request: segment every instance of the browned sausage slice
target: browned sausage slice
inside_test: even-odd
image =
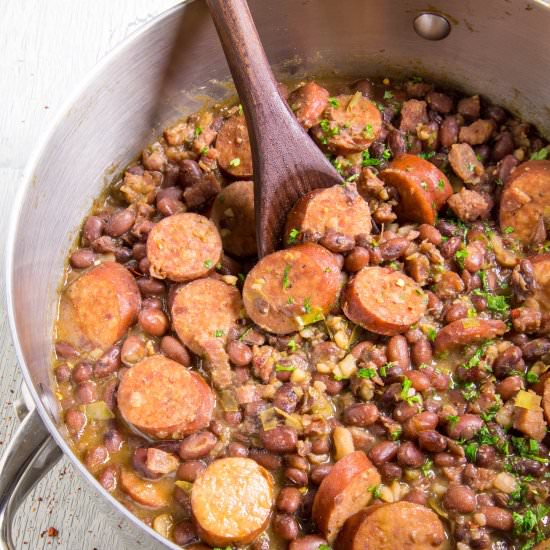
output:
[[[543,398],[542,403],[545,416],[547,424],[550,426],[550,376],[544,381]]]
[[[543,313],[550,313],[550,254],[541,254],[529,258],[532,264],[537,285],[533,298],[537,301]]]
[[[370,507],[349,519],[340,535],[337,547],[342,550],[441,550],[446,547],[446,537],[444,528],[442,523],[435,513],[426,507],[415,503],[402,501],[393,503]]]
[[[153,277],[161,279],[167,278],[179,282],[185,282],[202,277],[212,271],[221,258],[222,250],[222,244],[220,236],[216,227],[212,221],[205,217],[194,213],[183,213],[166,217],[154,226],[147,239],[147,257],[150,263],[150,272]]]
[[[298,121],[306,130],[319,123],[323,113],[328,103],[329,93],[326,89],[314,82],[309,82],[293,91],[288,98],[288,103],[291,109],[294,113]]]
[[[273,480],[269,472],[250,458],[230,457],[214,461],[199,476],[193,484],[191,499],[192,512],[201,538],[209,544],[216,547],[225,547],[232,544],[243,545],[250,543],[265,529],[268,524],[273,504]]]
[[[502,229],[509,227],[515,228],[512,235],[525,244],[529,244],[535,240],[539,242],[546,240],[545,218],[547,220],[550,207],[550,160],[526,161],[513,171],[505,186],[501,196],[500,211],[500,224]]]
[[[546,540],[541,542],[532,549],[534,550],[550,550],[550,539],[546,539]]]
[[[382,126],[382,117],[380,111],[374,103],[366,98],[359,91],[352,95],[341,95],[336,97],[333,102],[324,112],[324,119],[316,126],[312,128],[312,133],[319,144],[328,151],[338,154],[348,154],[365,150],[374,142],[380,133]]]
[[[354,238],[361,234],[368,234],[371,230],[371,218],[368,203],[359,195],[355,184],[350,183],[345,185],[338,185],[328,188],[315,190],[303,196],[294,206],[287,218],[285,233],[285,244],[293,244],[297,237],[296,232],[316,238],[321,238],[330,230]]]
[[[175,294],[172,306],[172,315],[174,330],[185,345],[195,353],[205,357],[209,363],[213,382],[218,387],[225,387],[231,384],[231,372],[225,347],[230,329],[237,326],[237,321],[242,315],[243,306],[240,294],[237,288],[215,279],[206,278],[194,281],[178,289]]]
[[[312,517],[320,530],[325,536],[329,543],[333,542],[346,520],[366,506],[372,497],[372,491],[368,491],[381,482],[379,472],[362,451],[354,451],[338,461],[323,480],[315,497],[312,512]]]
[[[484,340],[488,340],[504,334],[508,329],[505,323],[499,320],[490,320],[473,318],[455,320],[447,325],[438,332],[434,344],[436,352],[441,352],[456,347],[478,343]]]
[[[387,267],[364,267],[350,279],[343,293],[342,308],[346,316],[355,323],[375,333],[390,336],[404,332],[413,324],[419,321],[426,311],[427,305],[427,297],[417,283],[402,273]]]
[[[254,189],[252,181],[237,181],[222,189],[214,201],[211,214],[211,218],[218,228],[221,236],[224,250],[230,254],[240,257],[252,256],[256,254],[256,242],[254,200]]]
[[[243,297],[244,305],[249,316],[256,324],[269,331],[278,334],[285,334],[299,330],[306,324],[321,320],[330,310],[337,300],[340,288],[341,278],[340,270],[334,255],[321,246],[313,243],[306,243],[270,254],[261,259],[248,274],[243,289]]]
[[[168,480],[154,481],[147,481],[139,477],[132,471],[122,468],[120,475],[120,484],[121,490],[134,500],[137,503],[146,507],[154,509],[158,509],[170,506],[172,486],[172,482],[168,483]]]
[[[127,371],[121,381],[118,390],[118,408],[125,421],[147,435],[161,439],[176,439],[209,425],[214,407],[214,396],[212,391],[200,375],[189,370],[184,366],[161,355],[154,355],[143,360]]]
[[[452,188],[446,176],[434,165],[426,160],[411,154],[400,154],[391,162],[389,167],[380,173],[380,177],[385,183],[394,187],[399,192],[399,202],[395,210],[401,220],[413,221],[434,225],[438,211],[452,194]]]
[[[72,283],[63,293],[60,304],[57,338],[78,348],[106,350],[122,337],[129,327],[136,321],[141,302],[139,290],[134,278],[126,268],[115,262],[106,262],[89,270]]]
[[[216,142],[216,149],[218,153],[218,163],[223,170],[232,176],[243,178],[249,178],[253,176],[252,156],[248,132],[245,117],[238,113],[225,120],[218,134]]]

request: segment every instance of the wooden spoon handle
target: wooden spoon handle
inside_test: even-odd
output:
[[[261,138],[255,135],[255,129],[266,121],[266,117],[279,116],[292,116],[281,97],[278,90],[277,83],[273,75],[246,0],[206,0],[220,38],[231,72],[236,88],[244,108],[252,139]]]

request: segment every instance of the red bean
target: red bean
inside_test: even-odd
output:
[[[403,426],[403,432],[406,437],[410,439],[414,439],[418,437],[419,433],[426,430],[434,430],[438,423],[439,419],[437,414],[425,411],[415,415],[405,422]]]
[[[426,390],[430,387],[430,380],[427,375],[420,371],[416,371],[412,370],[407,372],[407,377],[411,382],[414,389],[418,392],[422,392]]]
[[[519,376],[510,376],[500,381],[496,386],[496,392],[501,396],[504,401],[506,401],[511,398],[524,388],[523,379]]]
[[[417,504],[423,505],[423,506],[427,505],[428,500],[426,496],[422,490],[417,488],[413,488],[404,498],[403,500]]]
[[[276,505],[279,511],[291,514],[295,513],[298,509],[301,503],[301,494],[299,490],[293,487],[283,487],[277,496]]]
[[[447,425],[447,432],[450,437],[457,440],[462,439],[467,440],[473,438],[476,433],[481,429],[483,422],[479,416],[471,414],[466,414],[459,416],[458,421]]]
[[[124,209],[116,212],[111,215],[105,227],[105,233],[112,237],[119,237],[131,229],[136,219],[136,215],[134,211],[130,209]]]
[[[418,448],[414,443],[410,442],[404,442],[399,448],[397,455],[397,461],[400,466],[411,468],[419,468],[425,461],[425,456]]]
[[[308,474],[304,471],[297,468],[286,468],[284,471],[284,475],[287,480],[291,483],[300,487],[304,487],[308,485]]]
[[[147,254],[146,249],[146,245],[147,244],[138,242],[139,243],[134,244],[132,249],[132,253],[135,259],[135,260],[139,261],[146,257]]]
[[[212,433],[208,431],[194,433],[188,436],[181,442],[179,449],[179,454],[182,460],[195,460],[204,457],[210,453],[217,444],[218,440]]]
[[[57,382],[61,383],[68,382],[71,378],[73,371],[67,364],[64,363],[55,368],[55,375]]]
[[[513,526],[513,520],[512,513],[502,508],[494,506],[482,506],[479,511],[486,517],[486,525],[491,528],[504,531],[510,531]]]
[[[65,414],[65,423],[70,434],[75,435],[79,434],[86,424],[87,421],[86,416],[82,411],[73,408],[68,410]]]
[[[202,180],[202,172],[197,162],[192,160],[187,159],[180,162],[180,170],[179,174],[180,182],[184,187],[192,186],[198,183]]]
[[[269,430],[261,430],[259,435],[263,446],[267,450],[279,454],[294,452],[296,450],[297,438],[296,430],[287,426],[279,426]]]
[[[281,467],[282,462],[281,457],[275,455],[269,452],[264,449],[251,449],[249,453],[249,457],[265,468],[272,471],[276,470]]]
[[[357,246],[346,256],[344,263],[345,270],[349,272],[353,273],[357,272],[369,264],[370,255],[369,250],[363,247]]]
[[[142,329],[147,333],[153,336],[163,336],[169,327],[169,322],[163,311],[155,308],[147,308],[141,310],[139,314],[138,321]]]
[[[227,456],[236,457],[247,457],[249,454],[249,448],[244,445],[240,443],[236,442],[231,442],[228,446],[226,452]]]
[[[425,240],[437,246],[441,243],[442,239],[442,235],[437,228],[431,225],[427,224],[423,224],[418,227],[419,235],[420,240]]]
[[[118,468],[114,465],[108,465],[99,473],[98,479],[100,483],[107,491],[112,492],[116,489],[117,485],[118,473]]]
[[[282,539],[286,541],[290,541],[296,539],[300,532],[298,524],[294,518],[290,515],[286,514],[276,514],[272,521],[272,527],[274,532]]]
[[[97,400],[97,392],[95,384],[91,381],[87,381],[82,383],[78,385],[75,392],[77,398],[80,403],[85,404],[89,404]]]
[[[178,523],[175,527],[173,531],[173,535],[175,543],[181,546],[186,545],[196,540],[197,536],[194,524],[191,520],[185,520]]]
[[[120,366],[121,361],[120,358],[120,348],[116,346],[112,346],[109,350],[107,350],[94,366],[94,376],[97,378],[103,378],[108,376],[112,374],[117,371]]]
[[[336,232],[330,229],[319,241],[319,245],[320,244],[332,252],[337,253],[343,253],[351,251],[354,247],[355,243],[353,237],[348,236],[341,233]]]
[[[206,464],[200,460],[188,460],[181,463],[178,468],[176,473],[176,477],[180,480],[186,481],[191,483],[195,481],[200,474],[206,469]]]
[[[147,354],[145,344],[141,338],[135,335],[129,335],[123,343],[121,350],[121,361],[128,366],[132,366],[142,360]]]
[[[113,428],[106,431],[103,437],[104,446],[110,453],[114,453],[118,452],[122,448],[124,444],[124,440],[122,434],[117,430]]]
[[[252,351],[248,345],[240,341],[233,340],[228,343],[227,350],[230,361],[237,366],[244,366],[249,365],[252,360]]]
[[[74,382],[78,384],[87,381],[91,379],[93,374],[93,364],[87,361],[82,361],[73,368],[72,373],[72,378]]]
[[[88,245],[102,236],[104,228],[104,221],[100,217],[96,216],[89,216],[86,221],[83,227],[83,242]]]
[[[458,122],[455,116],[446,116],[440,126],[439,133],[439,139],[443,147],[449,147],[458,141],[458,137],[459,129]]]
[[[107,450],[104,446],[98,446],[88,449],[84,458],[84,462],[88,469],[92,471],[92,472],[96,472],[100,466],[106,463],[109,459],[109,454]]]
[[[419,433],[418,438],[419,444],[422,449],[432,452],[441,452],[445,450],[447,446],[447,440],[440,433],[435,430],[426,430]]]
[[[476,507],[476,497],[474,491],[465,485],[450,485],[448,488],[444,498],[444,504],[447,509],[453,511],[463,514],[467,514],[473,512]]]
[[[71,255],[70,258],[70,263],[73,268],[78,269],[85,269],[93,265],[95,258],[94,252],[90,249],[86,248],[76,249]]]
[[[386,261],[390,261],[395,260],[403,256],[410,245],[410,241],[402,237],[397,237],[385,241],[379,245],[379,251],[383,260]]]
[[[287,550],[318,550],[321,545],[327,545],[327,541],[321,537],[317,535],[306,535],[306,536],[298,538],[291,542]]]
[[[386,352],[387,354],[388,361],[396,364],[404,371],[410,369],[409,347],[405,337],[401,335],[397,335],[391,337],[388,343]]]
[[[139,288],[140,292],[143,296],[157,296],[162,295],[166,292],[166,288],[163,282],[155,279],[149,278],[142,278],[135,280]]]
[[[310,476],[311,482],[316,485],[319,485],[322,481],[330,472],[332,468],[332,464],[322,464],[315,466],[311,469]]]
[[[178,362],[187,367],[191,364],[191,359],[186,347],[176,338],[171,336],[164,336],[161,341],[160,346],[162,353],[171,359]]]
[[[369,451],[368,455],[372,462],[377,466],[389,461],[393,460],[397,454],[399,447],[396,442],[390,441],[383,441],[378,443]]]

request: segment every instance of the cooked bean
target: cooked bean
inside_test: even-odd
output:
[[[427,224],[421,224],[418,228],[420,240],[426,240],[431,243],[437,246],[441,243],[442,239],[442,235],[437,228],[431,225]]]
[[[269,452],[264,449],[251,449],[249,453],[249,457],[265,468],[269,470],[276,470],[281,467],[282,462],[281,457]]]
[[[155,279],[149,278],[141,278],[136,281],[139,288],[140,292],[143,296],[157,296],[162,295],[166,292],[166,288],[163,282]]]
[[[272,527],[274,532],[282,539],[286,541],[290,541],[296,539],[300,532],[299,527],[297,522],[291,515],[285,514],[276,514],[272,521]]]
[[[237,366],[245,366],[251,363],[252,357],[252,351],[248,345],[240,341],[236,340],[233,340],[228,343],[227,350],[230,361]]]
[[[443,257],[447,259],[454,257],[456,253],[460,247],[462,243],[461,237],[454,237],[454,236],[450,238],[440,246],[440,250]]]
[[[403,432],[406,437],[410,439],[415,439],[422,431],[435,429],[439,420],[438,415],[431,412],[425,411],[414,415],[403,424]]]
[[[228,446],[226,452],[227,456],[242,457],[247,457],[249,454],[249,449],[244,445],[240,443],[236,442],[231,442]]]
[[[84,462],[87,468],[96,473],[100,466],[106,463],[109,459],[109,454],[107,450],[104,446],[97,446],[89,449],[86,453],[84,457]]]
[[[73,268],[80,269],[85,269],[93,265],[95,260],[95,256],[94,252],[90,249],[86,248],[81,248],[73,252],[70,257],[70,263]]]
[[[312,381],[319,381],[324,383],[326,387],[326,393],[330,396],[336,395],[340,393],[344,387],[344,382],[339,380],[335,380],[333,376],[328,375],[315,372],[312,376]]]
[[[109,350],[104,353],[94,366],[93,371],[95,378],[101,378],[106,377],[117,371],[121,363],[120,353],[121,354],[120,348],[116,346],[112,346]]]
[[[260,438],[265,449],[271,452],[281,454],[293,452],[295,451],[297,442],[297,434],[295,429],[287,426],[279,426],[269,430],[260,430]]]
[[[424,506],[427,504],[427,498],[425,494],[422,490],[417,488],[413,488],[403,499],[403,500]]]
[[[56,342],[55,347],[55,351],[57,356],[61,358],[67,359],[71,359],[80,356],[79,352],[71,345],[65,342],[59,341],[61,342]]]
[[[419,433],[418,438],[419,444],[421,448],[434,453],[441,452],[445,450],[447,446],[447,440],[440,433],[435,430],[426,430]]]
[[[85,382],[91,379],[93,374],[93,365],[88,361],[82,361],[73,368],[72,373],[72,379],[75,383],[79,384],[80,383]]]
[[[512,136],[510,132],[502,132],[497,138],[494,143],[492,151],[492,159],[497,162],[501,160],[508,155],[512,154],[515,148]]]
[[[474,491],[465,485],[450,485],[448,488],[444,498],[444,505],[449,510],[464,514],[470,513],[474,511],[476,507],[476,497]]]
[[[141,310],[138,317],[138,321],[142,329],[147,333],[153,336],[162,336],[169,329],[169,322],[167,317],[162,310],[154,308],[147,308]]]
[[[201,182],[202,178],[202,172],[197,162],[189,159],[184,159],[180,164],[180,168],[179,175],[180,181],[183,187],[189,187]]]
[[[526,360],[532,360],[537,359],[550,352],[550,339],[546,338],[537,338],[527,343],[521,348],[523,356]]]
[[[216,446],[218,439],[209,431],[195,433],[188,436],[181,442],[179,449],[179,454],[182,460],[195,460],[204,457],[209,454],[212,449]]]
[[[476,465],[481,467],[488,468],[494,466],[496,459],[496,452],[494,448],[490,445],[483,444],[478,448],[476,455]]]
[[[432,360],[432,347],[430,343],[426,337],[422,337],[412,346],[411,353],[411,358],[413,363],[415,367],[425,364],[430,364]]]
[[[65,414],[65,423],[69,431],[73,435],[77,435],[83,429],[86,424],[86,415],[81,411],[77,409],[73,408],[68,410]]]
[[[389,483],[394,480],[398,480],[402,478],[403,472],[402,468],[398,465],[389,461],[378,466],[378,470],[382,478],[385,483]]]
[[[386,352],[387,354],[388,361],[396,364],[403,370],[410,370],[410,365],[409,348],[405,337],[401,335],[397,335],[391,337],[388,343]]]
[[[507,510],[494,506],[480,506],[480,512],[486,517],[486,525],[491,528],[498,530],[507,531],[511,530],[513,526],[513,522],[512,513]]]
[[[448,452],[439,452],[434,454],[433,458],[435,466],[444,467],[456,467],[466,463],[465,457],[454,455]]]
[[[504,401],[506,401],[516,395],[520,390],[524,389],[524,385],[522,377],[516,375],[505,378],[496,385],[496,392],[501,396]]]
[[[445,94],[439,92],[431,91],[426,96],[426,100],[429,106],[435,111],[446,114],[452,111],[453,107],[453,102],[452,98]]]
[[[292,384],[286,383],[277,389],[273,399],[273,405],[284,411],[289,414],[293,413],[296,409],[297,406],[300,399],[294,388]]]
[[[460,319],[466,318],[468,315],[468,307],[464,303],[460,302],[456,302],[447,309],[445,313],[445,321],[447,324]]]
[[[400,466],[412,468],[417,468],[421,466],[425,461],[425,456],[418,448],[414,443],[410,442],[404,442],[399,448],[397,455],[397,461]]]
[[[395,260],[401,257],[406,251],[410,245],[410,241],[402,237],[398,237],[385,241],[379,245],[379,251],[383,260],[388,261]]]
[[[345,257],[344,266],[346,271],[354,273],[358,271],[369,264],[370,255],[369,250],[363,247],[357,246]]]
[[[304,487],[308,485],[308,476],[307,472],[297,468],[286,468],[284,471],[284,475],[286,479],[297,486]]]
[[[181,463],[178,468],[176,472],[176,477],[180,480],[186,481],[191,483],[195,481],[198,476],[206,469],[206,465],[203,461],[199,460],[188,460]]]
[[[387,144],[392,153],[394,157],[399,154],[407,152],[407,143],[405,137],[403,133],[397,130],[393,130],[388,133]]]
[[[88,404],[93,402],[97,400],[97,393],[96,386],[92,381],[88,381],[82,383],[78,385],[75,392],[77,398],[80,403],[84,404]]]
[[[311,469],[310,476],[311,482],[317,485],[319,485],[324,478],[328,475],[332,468],[332,464],[322,464],[315,466]]]
[[[439,133],[439,139],[443,147],[449,147],[454,144],[458,142],[459,127],[458,122],[455,116],[446,116],[440,126]]]
[[[104,445],[109,452],[110,453],[115,453],[121,450],[124,444],[124,440],[123,436],[119,430],[112,428],[105,432],[103,437],[103,441]]]
[[[188,544],[196,540],[197,536],[194,524],[191,520],[185,520],[178,523],[174,528],[173,533],[173,537],[176,544],[183,546]]]
[[[389,461],[393,460],[397,454],[399,447],[396,442],[390,441],[383,441],[378,443],[369,451],[368,455],[372,462],[377,466]]]
[[[112,492],[116,489],[117,485],[118,471],[116,465],[108,465],[99,473],[98,480],[103,487],[105,489],[109,492]]]
[[[416,371],[408,371],[406,376],[411,382],[414,389],[418,392],[422,392],[426,390],[430,387],[430,380],[427,375],[420,371]]]
[[[512,345],[499,354],[493,365],[493,372],[497,378],[503,378],[511,374],[517,367],[522,358],[522,350],[518,346]]]
[[[68,365],[64,363],[55,368],[55,375],[57,382],[61,383],[68,382],[72,376],[74,377],[73,371]]]
[[[327,541],[321,537],[317,535],[305,535],[307,536],[297,538],[290,543],[288,550],[317,550],[323,545],[327,546]]]
[[[179,213],[183,212],[187,209],[182,201],[170,196],[166,196],[157,201],[157,208],[163,216],[170,216]]]
[[[147,350],[144,341],[139,337],[135,335],[129,335],[123,343],[121,350],[121,362],[128,366],[132,366],[142,360],[147,354]]]
[[[335,253],[341,253],[351,251],[354,247],[355,243],[354,238],[334,231],[330,230],[320,239],[319,243],[326,248]]]
[[[102,218],[96,216],[89,216],[86,221],[83,227],[83,243],[88,245],[100,238],[102,236],[105,224]]]
[[[353,426],[364,427],[370,426],[376,422],[379,416],[379,412],[377,406],[372,403],[358,403],[348,407],[344,410],[342,419],[344,424]]]
[[[479,416],[471,414],[460,415],[457,421],[447,425],[447,432],[450,437],[456,440],[461,439],[468,440],[474,437],[476,433],[480,430],[483,424],[483,420]]]
[[[135,221],[136,217],[135,212],[129,209],[124,209],[112,214],[107,222],[104,232],[111,237],[119,237],[131,229]]]

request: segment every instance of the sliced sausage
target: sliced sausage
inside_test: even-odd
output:
[[[427,107],[427,103],[422,100],[411,99],[404,102],[401,111],[401,115],[400,130],[403,132],[415,134],[418,126],[422,124],[426,124],[428,122]]]
[[[512,235],[525,244],[529,244],[535,241],[541,242],[548,238],[544,224],[550,205],[550,160],[542,160],[538,161],[527,161],[518,166],[512,173],[505,186],[501,196],[500,209],[500,222],[501,228],[511,227],[515,230]]]
[[[479,119],[468,126],[461,127],[459,134],[459,141],[468,143],[470,145],[479,145],[487,142],[490,138],[495,128],[495,123],[491,120],[487,120]]]
[[[355,323],[374,333],[391,336],[404,332],[412,325],[420,320],[426,311],[428,298],[417,283],[403,273],[389,268],[377,267],[364,267],[350,279],[343,293],[342,308],[346,316]]]
[[[166,278],[179,282],[185,282],[202,277],[212,271],[220,260],[222,252],[222,242],[217,229],[213,222],[206,217],[193,213],[183,213],[166,217],[154,226],[147,239],[147,255],[150,265],[150,274],[154,277],[160,279]]]
[[[222,189],[214,201],[211,213],[211,218],[219,230],[222,239],[223,247],[225,251],[238,257],[254,256],[257,252],[256,243],[254,201],[254,189],[252,181],[237,181]]]
[[[218,387],[225,387],[231,384],[231,374],[228,356],[225,350],[228,335],[231,329],[237,326],[237,320],[241,317],[243,307],[241,297],[237,288],[215,279],[206,278],[194,281],[178,289],[175,294],[172,306],[173,327],[182,342],[195,353],[204,357],[208,360],[213,382]]]
[[[172,483],[169,484],[163,481],[147,481],[139,477],[132,471],[123,468],[120,473],[119,481],[121,490],[129,496],[132,500],[141,505],[154,509],[158,509],[166,507],[170,505],[171,497]]]
[[[189,370],[182,365],[161,355],[153,355],[141,361],[126,372],[119,385],[117,400],[120,413],[126,422],[149,436],[161,439],[179,439],[184,435],[206,427],[211,420],[215,400],[213,392],[200,375]]]
[[[371,101],[362,96],[361,92],[357,92],[353,95],[338,95],[334,101],[324,112],[324,119],[316,126],[312,128],[313,135],[319,144],[328,151],[338,154],[348,154],[365,150],[376,140],[380,133],[382,126],[382,116],[376,105]]]
[[[372,497],[371,489],[381,482],[381,478],[379,472],[362,451],[354,451],[337,462],[332,468],[327,476],[322,481],[313,503],[312,516],[318,527],[330,544],[335,540],[338,533],[348,518],[356,513],[369,503]]]
[[[326,89],[314,82],[308,82],[291,93],[288,98],[288,103],[291,109],[294,113],[298,121],[306,130],[319,123],[323,113],[328,103],[329,93]]]
[[[306,324],[320,320],[328,313],[337,300],[341,282],[341,272],[335,256],[318,244],[307,243],[298,245],[286,250],[278,251],[262,258],[247,275],[243,290],[244,305],[247,313],[254,322],[266,330],[278,334],[285,334],[299,330]]]
[[[372,506],[350,518],[339,536],[337,547],[342,550],[440,550],[446,547],[446,534],[442,523],[436,514],[428,508],[422,505],[405,501]]]
[[[476,184],[480,183],[481,179],[485,172],[484,166],[477,157],[475,152],[469,144],[464,143],[453,144],[450,149],[448,156],[449,162],[455,173],[465,184]]]
[[[124,335],[128,328],[136,322],[141,303],[139,290],[134,278],[126,268],[115,262],[105,262],[80,276],[64,291],[60,303],[58,330],[58,339],[78,348],[91,349],[98,348],[105,351]]]
[[[469,222],[477,220],[479,218],[487,218],[492,210],[493,202],[489,195],[480,193],[476,191],[470,190],[463,187],[459,192],[455,193],[448,199],[447,203],[459,219]]]
[[[293,244],[297,238],[296,231],[303,235],[318,238],[322,238],[327,232],[332,231],[350,237],[354,239],[361,234],[369,234],[371,230],[371,216],[368,204],[357,191],[356,185],[352,183],[343,186],[339,185],[323,189],[317,189],[303,196],[294,206],[287,218],[285,233],[285,244]]]
[[[399,203],[396,208],[396,213],[401,220],[414,221],[434,225],[438,211],[444,204],[452,193],[452,188],[446,176],[434,165],[428,161],[411,154],[400,154],[391,162],[389,167],[380,173],[380,177],[385,183],[394,187],[399,192]]]
[[[268,526],[274,499],[273,488],[273,480],[268,471],[251,459],[238,457],[230,457],[214,461],[199,475],[193,485],[191,496],[192,511],[201,538],[209,544],[216,547],[223,547],[234,544],[243,545],[250,543]]]
[[[550,550],[550,539],[546,539],[534,547],[533,546],[533,550]]]
[[[488,340],[504,334],[508,329],[505,323],[499,320],[490,320],[475,318],[466,318],[451,322],[439,331],[436,337],[434,344],[436,352],[441,352],[456,347],[478,343],[484,340]]]
[[[540,410],[528,409],[516,406],[514,407],[513,420],[513,427],[520,431],[528,437],[537,441],[542,441],[546,434],[546,425],[543,414],[542,407]]]
[[[223,170],[232,176],[242,178],[249,178],[253,176],[252,156],[248,132],[245,117],[241,114],[236,114],[225,120],[218,134],[216,142],[216,149],[218,153],[218,164]]]
[[[541,254],[529,258],[532,264],[536,283],[536,288],[533,297],[538,303],[542,312],[545,313],[550,313],[550,254]]]
[[[547,377],[544,383],[543,398],[542,403],[545,417],[548,424],[550,427],[550,377]]]

